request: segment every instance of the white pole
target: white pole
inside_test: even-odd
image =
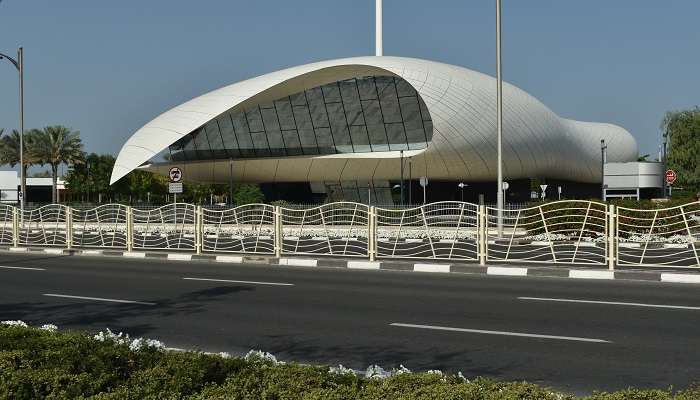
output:
[[[503,192],[502,150],[502,85],[501,34],[501,0],[496,0],[497,10],[496,9],[497,29],[497,210],[497,216],[498,236],[502,238],[503,230],[503,209],[504,205]]]
[[[375,38],[376,56],[383,56],[383,49],[382,26],[382,0],[376,0],[376,36]]]

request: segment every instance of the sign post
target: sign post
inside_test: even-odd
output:
[[[419,178],[419,182],[423,189],[423,204],[426,204],[426,188],[428,184],[428,178],[424,176],[422,176]]]
[[[169,171],[169,177],[170,181],[169,186],[169,193],[174,194],[174,203],[177,203],[177,193],[183,193],[183,185],[181,181],[183,174],[179,167],[172,167]]]
[[[673,196],[672,195],[672,187],[673,183],[677,180],[677,174],[674,170],[670,169],[668,169],[665,173],[665,178],[667,185],[668,183],[669,191],[669,197]]]
[[[541,192],[541,197],[542,201],[544,201],[546,196],[546,190],[548,186],[549,185],[543,184],[541,186],[540,184]]]

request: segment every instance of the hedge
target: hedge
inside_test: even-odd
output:
[[[112,335],[95,338],[84,333],[37,329],[16,325],[0,325],[0,399],[64,399],[68,398],[97,399],[320,399],[326,400],[355,399],[424,399],[543,400],[576,399],[572,396],[556,393],[547,388],[524,382],[502,382],[485,378],[466,379],[460,375],[445,375],[438,372],[412,373],[401,370],[386,378],[361,377],[344,369],[279,362],[261,353],[239,358],[195,352],[174,352],[165,350],[158,342],[136,341]],[[630,399],[687,400],[700,398],[700,387],[678,392],[659,390],[644,391],[632,389],[615,393],[599,393],[587,398],[597,400]]]

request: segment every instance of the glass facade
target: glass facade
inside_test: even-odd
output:
[[[371,76],[335,82],[314,88],[242,111],[223,113],[170,146],[171,160],[194,160],[255,158],[424,149],[431,139],[433,130],[430,116],[423,101],[410,84],[401,78],[388,76]]]

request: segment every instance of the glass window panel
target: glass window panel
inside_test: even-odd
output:
[[[297,129],[313,129],[313,127],[310,114],[309,115],[309,110],[307,107],[297,106],[293,107],[294,118],[296,125]]]
[[[216,119],[214,119],[205,124],[205,130],[211,150],[212,150],[213,158],[218,159],[227,158],[228,155],[224,147],[223,142]]]
[[[423,122],[421,118],[418,101],[416,97],[405,97],[400,99],[401,114],[403,117],[403,122],[407,129],[415,129],[420,128],[422,131]]]
[[[270,109],[261,109],[261,112],[264,129],[266,131],[279,131],[280,129],[279,123],[277,118],[277,114],[274,108]]]
[[[331,125],[332,134],[333,136],[335,145],[338,151],[342,153],[352,152],[352,142],[347,127],[347,122],[345,118],[345,114],[341,103],[332,103],[327,105],[328,112]]]
[[[297,129],[292,111],[292,107],[290,101],[287,99],[285,99],[275,102],[275,107],[279,120],[280,130],[288,130]]]
[[[389,147],[387,142],[387,138],[384,124],[376,124],[372,125],[367,125],[367,129],[371,145],[372,151],[389,151]]]
[[[252,138],[249,132],[248,126],[245,114],[246,113],[240,112],[232,116],[233,121],[233,125],[241,156],[247,157],[251,157],[255,156],[254,146],[252,142]]]
[[[341,101],[340,93],[339,88],[337,83],[333,83],[322,86],[324,99],[326,103],[338,102]]]
[[[348,125],[364,125],[364,119],[362,115],[362,111],[355,81],[347,81],[341,83],[341,92],[343,103]]]
[[[219,130],[223,139],[223,146],[226,150],[229,157],[239,157],[240,155],[236,138],[233,128],[232,121],[228,113],[225,113],[217,119],[219,127]]]
[[[330,128],[316,128],[315,131],[318,147],[320,154],[332,154],[336,153],[332,136],[331,135]]]
[[[402,122],[402,118],[401,113],[399,106],[398,99],[394,97],[394,98],[389,97],[387,98],[383,98],[380,100],[382,113],[384,119],[384,123],[398,123]]]
[[[379,76],[375,78],[377,90],[379,94],[379,99],[392,98],[396,98],[396,89],[394,85],[393,77]]]
[[[350,130],[353,146],[355,152],[370,152],[372,151],[369,140],[367,130],[365,126],[351,126]]]
[[[302,92],[291,95],[290,98],[292,105],[296,106],[297,105],[303,105],[305,106],[307,104],[306,99],[305,92]]]
[[[394,124],[386,124],[387,135],[389,142],[389,146],[392,151],[401,150],[407,150],[408,148],[405,134],[403,124],[399,123]]]
[[[264,128],[262,119],[259,108],[254,109],[246,111],[247,120],[250,132],[252,133],[257,132],[263,132]]]
[[[282,137],[282,133],[278,130],[267,130],[267,139],[269,144],[270,152],[271,156],[285,156],[286,154],[285,148],[285,144]]]
[[[376,87],[375,86],[373,77],[367,77],[363,78],[357,80],[358,89],[360,94],[360,98],[363,100],[376,99],[377,97]]]
[[[194,144],[196,148],[196,158],[201,160],[204,159],[208,159],[212,158],[212,155],[205,130],[207,128],[203,128],[197,132],[197,133],[194,137]]]
[[[270,156],[270,151],[268,145],[266,132],[252,132],[251,134],[253,141],[255,152],[257,156]]]
[[[314,88],[307,92],[309,99],[309,110],[313,124],[315,128],[324,127],[329,127],[328,117],[326,113],[326,107],[323,101],[320,88]]]
[[[269,109],[274,107],[272,102],[266,102],[264,103],[260,103],[259,106],[260,109]]]
[[[303,150],[303,154],[318,154],[319,152],[316,140],[316,135],[313,129],[309,128],[300,128],[298,132]]]
[[[426,136],[427,140],[430,141],[432,140],[433,132],[433,126],[432,121],[424,121],[424,129]]]
[[[303,154],[300,141],[299,135],[296,130],[287,130],[282,132],[284,142],[286,146],[286,151],[288,155],[299,155]]]
[[[416,96],[416,92],[414,88],[406,81],[400,78],[396,78],[395,80],[396,84],[397,94],[399,97],[410,96]]]
[[[362,101],[362,105],[364,116],[365,121],[367,125],[383,124],[383,121],[381,113],[380,105],[378,100],[365,100],[367,101]]]

